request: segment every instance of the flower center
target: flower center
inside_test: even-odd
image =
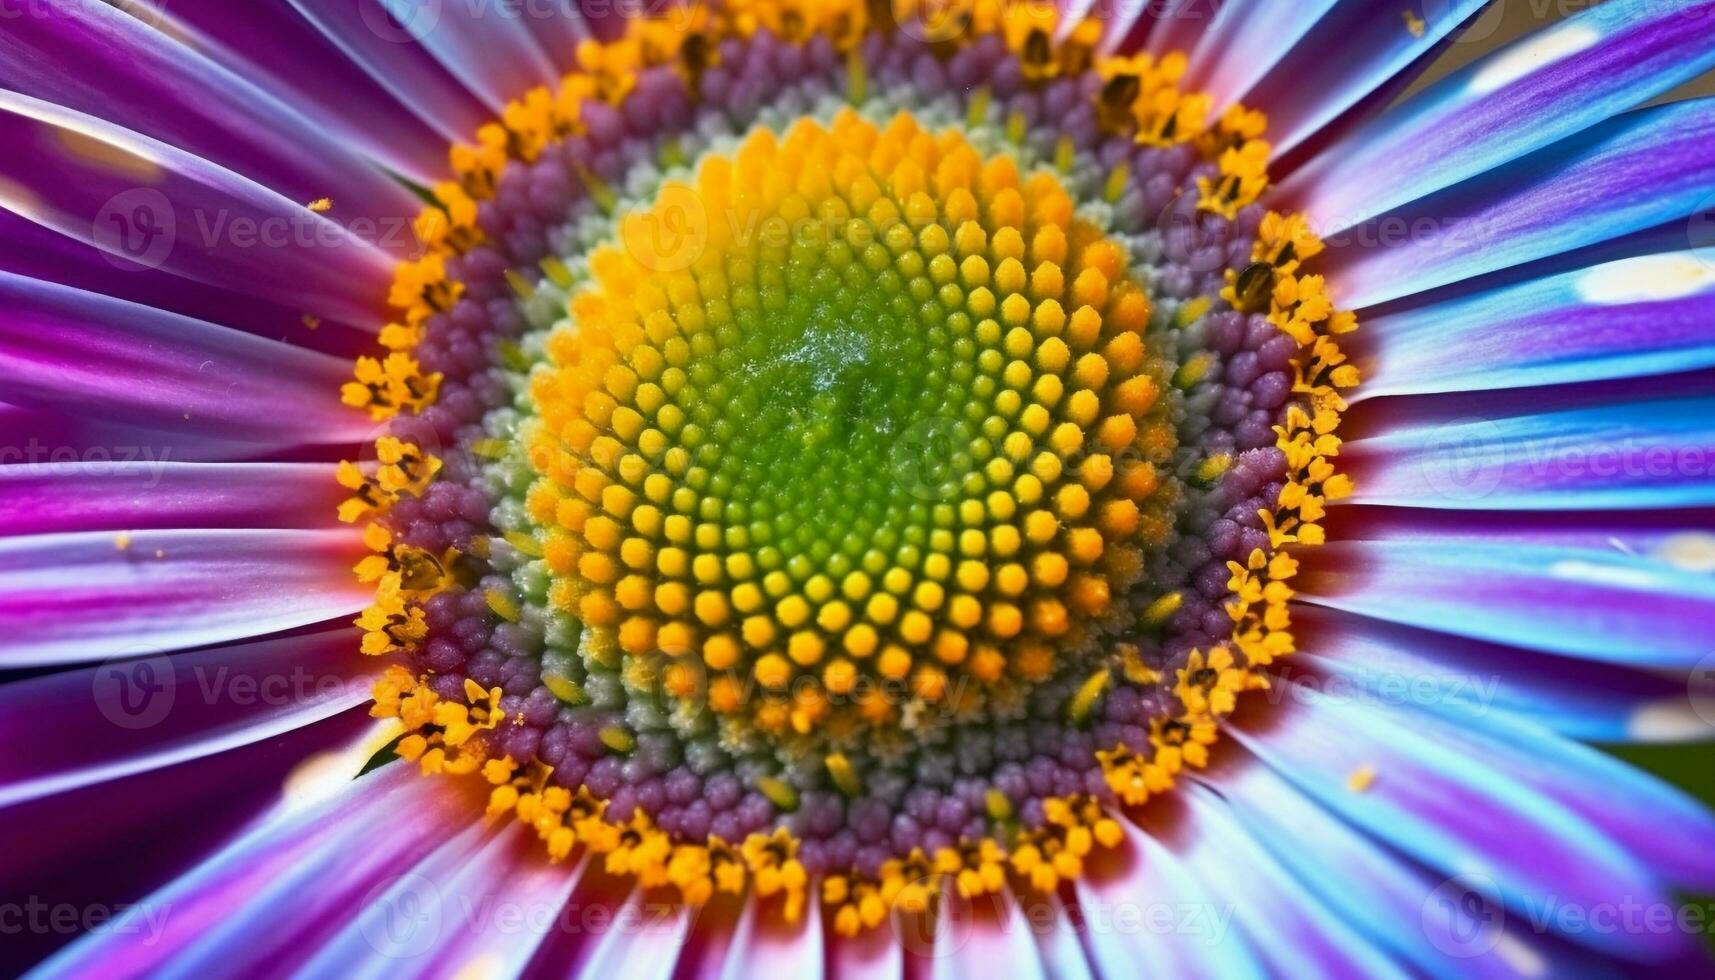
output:
[[[782,138],[760,128],[728,156],[706,157],[692,185],[670,184],[590,261],[596,283],[572,302],[574,322],[547,341],[552,365],[530,387],[541,413],[530,455],[544,477],[530,491],[529,512],[544,525],[554,602],[630,656],[669,655],[659,680],[669,696],[703,700],[721,716],[744,715],[763,731],[845,739],[861,726],[900,723],[900,710],[955,700],[966,715],[981,709],[984,691],[1011,681],[1039,682],[1088,657],[1104,627],[1125,620],[1123,596],[1171,531],[1175,488],[1169,367],[1147,349],[1150,301],[1129,275],[1126,250],[1075,214],[1072,196],[1049,174],[1023,175],[1013,156],[983,157],[957,130],[933,135],[904,113],[882,129],[847,109],[828,125],[802,120]],[[657,230],[684,223],[697,244],[663,252]]]
[[[362,616],[365,652],[399,657],[378,686],[376,712],[404,723],[396,752],[426,770],[487,780],[491,815],[512,813],[535,829],[556,861],[582,849],[649,886],[672,884],[691,903],[723,891],[782,897],[791,918],[816,880],[841,932],[876,926],[892,909],[919,910],[949,881],[965,894],[1054,887],[1122,836],[1114,817],[1204,763],[1222,718],[1292,644],[1287,613],[1294,545],[1319,543],[1323,502],[1350,489],[1332,467],[1341,390],[1357,380],[1330,337],[1356,325],[1300,267],[1322,247],[1298,219],[1265,213],[1262,119],[1235,108],[1209,126],[1210,100],[1178,89],[1184,58],[1097,58],[1093,22],[1060,32],[1051,5],[954,4],[956,17],[877,24],[866,4],[792,2],[690,9],[673,22],[635,21],[620,40],[588,44],[560,90],[529,93],[452,158],[456,173],[418,224],[429,254],[400,268],[384,358],[362,359],[344,398],[390,424],[369,465],[344,466],[345,520],[365,523],[378,602]]]

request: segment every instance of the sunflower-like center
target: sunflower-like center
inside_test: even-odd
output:
[[[1094,21],[1059,29],[1054,5],[954,2],[952,19],[882,21],[862,2],[727,3],[630,24],[624,37],[580,48],[581,67],[557,89],[528,93],[451,158],[456,173],[418,224],[428,254],[399,268],[383,358],[364,358],[343,397],[391,426],[370,463],[340,470],[353,495],[341,511],[376,552],[357,569],[378,595],[361,619],[366,653],[399,657],[378,686],[376,713],[404,723],[395,752],[426,771],[487,780],[491,815],[512,814],[536,830],[554,861],[585,851],[649,887],[670,884],[690,903],[746,890],[800,915],[812,886],[847,934],[924,905],[950,883],[966,895],[1054,887],[1123,835],[1115,818],[1205,762],[1221,720],[1292,644],[1287,613],[1294,545],[1319,543],[1323,502],[1350,490],[1333,468],[1341,390],[1357,380],[1331,338],[1355,326],[1300,267],[1322,247],[1299,219],[1264,212],[1262,118],[1235,107],[1211,122],[1209,99],[1178,89],[1184,58],[1098,58]]]
[[[595,285],[572,302],[576,325],[548,340],[552,365],[530,387],[541,414],[531,454],[544,476],[531,491],[529,509],[544,525],[555,603],[611,637],[626,656],[667,655],[660,682],[672,697],[704,699],[720,715],[744,714],[769,733],[897,723],[901,706],[959,700],[968,713],[1003,679],[1037,683],[1085,656],[1103,619],[1125,620],[1126,590],[1171,531],[1176,438],[1165,388],[1173,371],[1146,347],[1151,308],[1122,248],[1074,213],[1074,200],[1051,174],[1023,175],[1012,156],[984,157],[956,130],[934,135],[903,114],[882,129],[847,110],[827,125],[803,120],[783,137],[758,129],[734,153],[704,159],[693,185],[668,184],[651,207],[622,222],[621,242],[594,255]]]

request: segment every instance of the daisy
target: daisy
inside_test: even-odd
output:
[[[0,43],[0,452],[0,694],[11,751],[0,765],[7,956],[46,975],[904,975],[1575,975],[1706,969],[1690,894],[1715,888],[1710,816],[1679,792],[1586,745],[1707,738],[1715,588],[1710,371],[1715,365],[1715,265],[1707,247],[1715,110],[1701,100],[1637,108],[1715,65],[1715,1],[1608,0],[1398,98],[1485,5],[1478,0],[1142,2],[766,0],[614,5],[553,0],[176,0],[169,7],[48,0],[9,15]]]

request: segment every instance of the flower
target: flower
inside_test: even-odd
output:
[[[1715,1],[1609,0],[1388,104],[1483,5],[1228,0],[1211,19],[1172,3],[1099,11],[1026,0],[731,0],[602,17],[568,4],[362,3],[61,5],[11,20],[0,53],[2,419],[18,447],[0,470],[0,660],[11,745],[0,787],[12,848],[0,921],[47,976],[172,971],[658,974],[775,969],[902,972],[926,956],[960,974],[1391,974],[1706,969],[1677,895],[1711,888],[1710,816],[1678,791],[1582,744],[1707,737],[1706,656],[1715,600],[1708,415],[1715,266],[1695,223],[1714,194],[1705,101],[1638,107],[1715,64]]]

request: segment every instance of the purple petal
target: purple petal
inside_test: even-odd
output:
[[[757,901],[745,901],[730,941],[717,960],[710,956],[701,975],[722,980],[738,980],[743,977],[785,977],[814,976],[822,970],[824,958],[823,918],[815,908],[807,911],[802,922],[796,926],[784,923],[779,917],[766,914]]]
[[[1357,482],[1353,503],[1475,510],[1653,509],[1715,506],[1715,398],[1665,398],[1658,400],[1622,401],[1590,407],[1479,414],[1473,406],[1463,406],[1466,415],[1448,420],[1444,405],[1410,398],[1391,406],[1389,423],[1378,434],[1353,440],[1342,449],[1342,461]]]
[[[141,531],[122,539],[107,533],[44,535],[0,539],[0,618],[8,627],[0,642],[0,662],[9,667],[90,662],[238,640],[355,614],[372,599],[372,590],[359,584],[350,570],[365,551],[354,529],[335,531],[267,530],[203,530]]]
[[[1609,662],[1688,669],[1708,653],[1708,624],[1715,615],[1715,577],[1682,570],[1660,560],[1613,550],[1527,544],[1450,536],[1434,540],[1335,540],[1307,554],[1299,586],[1301,600],[1390,622],[1540,651]]]
[[[470,141],[478,129],[493,119],[495,115],[438,64],[428,52],[420,46],[387,15],[378,0],[288,0],[294,9],[314,26],[356,66],[449,141]]]
[[[163,905],[137,904],[157,888],[190,870],[258,816],[280,804],[283,784],[311,757],[360,745],[362,734],[375,726],[361,707],[306,728],[226,752],[14,806],[0,812],[0,825],[9,839],[28,841],[30,846],[0,848],[0,875],[10,894],[36,896],[43,904],[134,916],[135,930],[105,935],[116,955],[124,955],[124,943],[146,944],[152,924],[171,923],[173,910]],[[77,938],[69,931],[27,930],[0,943],[0,971],[16,976],[53,950]],[[117,960],[109,972],[117,974],[125,964]],[[147,969],[136,959],[132,971]]]
[[[894,980],[903,976],[905,968],[904,950],[892,928],[879,928],[866,931],[855,937],[833,936],[828,938],[828,967],[835,975],[860,980]],[[813,908],[806,914],[819,914],[819,909]]]
[[[335,481],[333,464],[293,463],[203,464],[139,459],[127,461],[108,460],[0,466],[0,536],[84,531],[189,528],[324,528],[333,526],[336,507],[347,494]]]
[[[1403,8],[1365,0],[1338,0],[1333,10],[1321,18],[1297,44],[1273,55],[1265,77],[1255,71],[1246,75],[1255,84],[1241,85],[1220,78],[1220,90],[1231,94],[1229,98],[1268,112],[1268,137],[1279,155],[1289,152],[1421,62],[1484,5],[1487,0],[1449,0],[1421,5],[1424,24],[1421,36],[1409,29]]]
[[[369,701],[371,686],[385,663],[357,655],[361,635],[351,628],[195,652],[122,661],[0,685],[0,704],[5,707],[0,737],[14,744],[30,743],[31,751],[0,758],[0,808],[212,755],[311,725]]]
[[[272,302],[247,292],[203,284],[188,289],[185,278],[165,270],[118,262],[95,246],[0,208],[0,271],[121,299],[301,346],[350,358],[376,351],[374,322],[366,319],[360,327],[329,319],[318,323],[313,331],[305,322],[301,304]]]
[[[1301,43],[1319,22],[1328,17],[1341,0],[1229,0],[1200,39],[1191,57],[1183,88],[1211,95],[1217,112],[1236,102],[1288,53]]]
[[[1688,680],[1587,661],[1569,659],[1382,622],[1336,610],[1304,605],[1295,610],[1293,626],[1305,662],[1383,704],[1413,705],[1428,710],[1479,716],[1494,712],[1533,723],[1568,737],[1607,742],[1709,738],[1713,725],[1694,716]],[[1715,695],[1699,695],[1699,703],[1715,704]]]
[[[102,419],[123,425],[197,434],[221,440],[276,445],[356,443],[374,428],[365,416],[339,403],[339,386],[350,377],[351,365],[341,359],[104,296],[0,273],[0,375],[8,379],[7,397],[16,404]]]
[[[424,4],[409,0],[378,0],[379,6],[390,15],[395,40],[410,40],[425,49],[454,77],[498,115],[510,101],[533,88],[558,81],[556,69],[533,40],[526,18],[535,16],[531,4]]]
[[[1107,978],[1150,976],[1197,978],[1260,978],[1267,975],[1249,936],[1232,921],[1236,906],[1193,871],[1186,853],[1196,831],[1179,820],[1159,839],[1123,818],[1118,821],[1126,833],[1126,847],[1118,852],[1104,852],[1091,874],[1072,883],[1075,899],[1071,909],[1086,922],[1080,933],[1096,977]],[[1091,928],[1088,923],[1092,914],[1105,915],[1110,923],[1106,928]],[[1138,924],[1129,928],[1116,928],[1112,924],[1121,913]]]
[[[1620,896],[1643,903],[1671,901],[1650,868],[1585,817],[1539,791],[1546,778],[1522,782],[1503,766],[1491,765],[1488,750],[1503,751],[1501,741],[1481,738],[1417,712],[1380,710],[1323,694],[1308,686],[1294,684],[1261,721],[1260,731],[1234,730],[1235,738],[1274,770],[1337,815],[1443,875],[1481,879],[1510,912],[1541,911],[1541,902],[1564,903],[1589,908]],[[1684,947],[1684,936],[1588,930],[1565,937],[1622,958],[1660,959]],[[1359,792],[1350,787],[1354,774],[1367,771],[1374,776]],[[1576,770],[1552,772],[1555,780],[1580,778]]]
[[[1413,308],[1366,315],[1359,344],[1375,353],[1365,359],[1361,397],[1544,386],[1663,374],[1715,366],[1715,259],[1698,252],[1685,251],[1628,258]]]
[[[1565,944],[1488,905],[1484,893],[1471,894],[1387,850],[1379,842],[1338,819],[1255,759],[1237,753],[1224,755],[1200,781],[1219,794],[1220,803],[1203,793],[1205,806],[1227,806],[1252,838],[1267,847],[1309,893],[1428,976],[1455,972],[1463,976],[1514,978],[1520,975],[1596,974],[1588,953],[1574,954]],[[1468,897],[1479,901],[1451,901]]]
[[[326,120],[312,120],[269,90],[190,49],[115,8],[97,3],[58,6],[51,15],[10,18],[9,29],[0,39],[0,75],[15,92],[97,118],[203,158],[265,186],[301,204],[332,195],[340,218],[370,224],[411,220],[421,205],[404,187],[348,148],[373,145],[374,137],[360,130],[336,135]],[[280,44],[283,38],[270,37],[255,44],[262,49]],[[414,243],[407,237],[392,244],[401,254]]]
[[[1013,897],[1004,893],[971,900],[950,893],[940,903],[930,955],[930,980],[957,980],[980,975],[985,970],[1004,962],[1007,975],[1018,980],[1063,980],[1090,975],[1074,936],[1071,940],[1070,956],[1066,960],[1049,965],[1037,945],[1035,921],[1028,919]],[[1069,927],[1061,910],[1058,923],[1062,928]]]
[[[116,921],[113,929],[87,935],[43,966],[45,977],[136,977],[167,966],[189,970],[193,965],[219,972],[287,971],[315,952],[321,941],[350,923],[353,912],[383,900],[393,885],[429,879],[412,877],[413,869],[444,851],[471,853],[484,831],[472,803],[444,780],[424,778],[412,766],[390,765],[352,782],[335,797],[307,809],[287,810],[272,816]],[[431,920],[421,917],[428,907],[400,904],[397,937],[424,935]],[[439,897],[430,881],[418,896]]]
[[[352,62],[349,57],[288,6],[279,2],[235,4],[221,0],[174,0],[163,14],[167,31],[189,38],[194,49],[293,105],[301,115],[335,131],[337,139],[362,148],[366,156],[426,187],[446,177],[448,135],[435,131],[433,118],[421,120]]]
[[[100,248],[121,268],[158,268],[196,282],[256,295],[300,309],[304,314],[379,327],[394,269],[394,259],[375,242],[385,236],[410,245],[411,226],[370,230],[383,233],[363,238],[304,205],[182,150],[91,117],[25,96],[0,91],[0,138],[11,151],[0,159],[0,203],[37,223]]]
[[[130,460],[150,465],[169,460],[186,462],[243,459],[261,455],[266,448],[253,443],[231,442],[184,433],[167,433],[71,416],[55,411],[0,404],[0,466],[44,467],[59,464],[109,464]]]
[[[1280,185],[1279,201],[1307,214],[1315,228],[1333,234],[1578,132],[1695,77],[1715,65],[1715,32],[1711,31],[1712,0],[1611,0],[1575,15],[1477,61],[1346,136]]]
[[[1187,819],[1182,829],[1188,841],[1179,848],[1190,874],[1199,877],[1232,915],[1235,925],[1251,939],[1254,950],[1273,976],[1321,976],[1406,977],[1404,970],[1321,902],[1309,897],[1261,847],[1256,838],[1237,823],[1228,807],[1199,783],[1185,784]]]
[[[1691,217],[1715,195],[1715,166],[1706,149],[1715,138],[1715,99],[1701,99],[1626,113],[1545,149],[1331,237],[1325,271],[1343,307],[1364,308]],[[1642,281],[1635,288],[1646,293],[1652,284]]]

